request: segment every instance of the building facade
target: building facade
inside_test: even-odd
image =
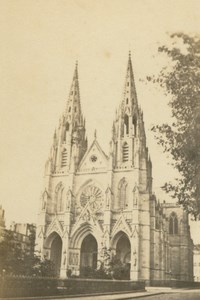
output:
[[[192,258],[192,244],[188,222],[188,216],[178,205],[164,203],[160,205],[152,191],[152,165],[146,144],[146,138],[142,111],[138,104],[131,59],[129,55],[125,80],[124,95],[114,120],[109,153],[105,154],[100,145],[95,134],[92,144],[88,147],[86,136],[85,122],[81,109],[77,64],[76,66],[66,107],[54,135],[50,154],[45,166],[44,183],[44,188],[42,192],[38,219],[36,239],[37,250],[47,257],[54,261],[57,272],[61,277],[66,277],[67,270],[71,270],[74,274],[79,275],[84,267],[96,268],[98,261],[102,259],[103,249],[107,248],[123,262],[130,269],[130,280],[163,280],[167,279],[192,280],[193,276],[190,265]]]
[[[19,245],[20,245],[21,250],[25,251],[27,253],[34,253],[35,238],[36,232],[36,226],[35,224],[23,223],[18,223],[12,222],[10,226],[10,230],[6,230],[11,234],[12,234],[12,239],[14,243],[14,241]]]
[[[198,245],[194,245],[193,256],[193,261],[194,263],[193,264],[194,268],[193,272],[194,270],[194,281],[199,282],[200,282],[200,244],[196,244]]]

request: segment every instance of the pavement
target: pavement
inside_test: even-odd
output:
[[[91,300],[95,298],[95,300],[112,300],[129,299],[145,297],[163,294],[163,291],[159,290],[153,290],[153,291],[146,289],[146,291],[139,291],[131,292],[117,293],[98,295],[100,294],[86,295],[82,295],[84,294],[79,295],[75,295],[65,296],[64,295],[60,296],[53,296],[33,297],[27,297],[21,298],[23,297],[17,298],[0,298],[0,300],[48,300],[57,300],[61,299],[65,300]]]
[[[199,290],[189,289],[180,289],[157,287],[148,287],[147,286],[146,291],[134,292],[127,292],[118,294],[114,293],[113,294],[95,295],[85,295],[63,296],[51,296],[39,297],[17,298],[0,298],[0,300],[45,300],[43,299],[50,300],[57,300],[61,299],[66,300],[91,300],[95,298],[95,300],[128,300],[140,298],[146,298],[150,297],[152,300],[152,296],[156,296],[154,297],[161,295],[162,299],[164,295],[171,294],[185,294],[185,293],[189,294],[194,293],[194,292],[199,293],[199,298],[197,299],[200,299],[200,289]],[[188,297],[185,299],[193,299]]]

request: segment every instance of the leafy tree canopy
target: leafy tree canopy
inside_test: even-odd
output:
[[[47,277],[55,276],[55,272],[53,263],[49,260],[45,259],[42,259],[38,256],[34,254],[35,236],[35,232],[31,232],[29,236],[29,247],[23,248],[23,244],[19,239],[15,237],[15,232],[8,230],[4,230],[3,237],[0,242],[0,274],[4,272],[8,275],[13,275],[36,276],[49,276]]]
[[[171,62],[171,67],[166,66],[162,68],[158,76],[150,77],[148,75],[147,80],[157,83],[161,86],[170,97],[169,105],[171,109],[172,117],[172,122],[159,125],[153,126],[153,130],[158,143],[163,147],[163,151],[169,153],[172,158],[174,168],[177,169],[180,175],[174,182],[166,182],[162,188],[173,197],[177,199],[179,204],[182,204],[185,210],[193,215],[196,220],[199,216],[200,212],[200,37],[192,36],[182,33],[175,33],[170,36],[172,42],[171,46],[163,46],[158,48],[158,51],[169,58]]]

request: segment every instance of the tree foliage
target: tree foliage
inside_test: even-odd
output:
[[[122,263],[118,256],[113,254],[111,248],[103,247],[101,252],[100,254],[100,258],[97,263],[97,268],[90,267],[88,266],[81,269],[81,275],[80,277],[90,278],[103,279],[112,279],[125,280],[129,280],[130,278],[130,265],[126,263]]]
[[[3,236],[2,240],[0,242],[0,272],[4,272],[8,275],[13,275],[36,276],[55,276],[55,273],[53,264],[50,260],[42,259],[34,253],[35,237],[35,232],[31,232],[29,236],[29,241],[28,246],[24,248],[22,242],[15,236],[15,232],[9,230],[5,230]]]
[[[152,129],[155,133],[156,140],[163,148],[164,152],[170,153],[173,162],[173,166],[177,169],[180,175],[174,182],[166,182],[162,188],[173,197],[177,199],[179,204],[182,204],[186,211],[192,214],[195,219],[199,217],[200,211],[200,37],[192,36],[182,33],[176,33],[171,35],[172,47],[166,46],[159,47],[158,51],[171,59],[171,66],[170,70],[167,65],[161,70],[159,76],[147,77],[148,80],[158,83],[170,97],[169,105],[171,109],[172,117],[173,122],[154,126]]]

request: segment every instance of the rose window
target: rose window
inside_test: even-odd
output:
[[[81,194],[80,199],[80,203],[82,207],[85,207],[86,204],[89,203],[90,208],[95,211],[99,210],[103,205],[103,194],[101,190],[95,186],[93,185],[89,185],[91,186],[87,186]]]

